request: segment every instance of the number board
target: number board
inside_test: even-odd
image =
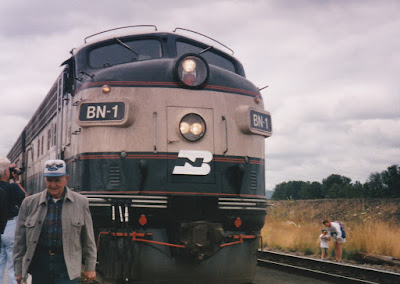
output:
[[[80,107],[80,111],[79,118],[80,121],[119,121],[123,119],[125,115],[125,102],[102,102],[100,103],[82,103]]]
[[[271,124],[271,118],[269,114],[259,112],[252,110],[250,110],[250,127],[251,129],[259,131],[269,136],[271,135],[271,129],[272,131]]]

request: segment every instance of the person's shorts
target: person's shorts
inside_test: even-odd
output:
[[[328,248],[324,248],[326,247],[322,248],[321,247],[321,251],[324,251],[326,254],[328,252]]]
[[[336,242],[336,241],[341,244],[346,242],[346,239],[344,238],[333,238],[333,241]]]

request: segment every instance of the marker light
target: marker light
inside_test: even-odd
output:
[[[181,119],[179,127],[180,132],[183,137],[188,140],[192,142],[194,142],[200,140],[204,135],[206,131],[206,125],[202,117],[196,114],[192,113],[186,115]]]
[[[107,94],[111,91],[111,87],[107,85],[103,85],[102,89],[103,93]]]
[[[196,88],[200,87],[205,84],[208,79],[209,73],[209,68],[207,62],[200,56],[196,54],[185,54],[178,59],[176,63],[175,69],[176,75],[179,81],[183,83],[187,87],[192,88]]]
[[[234,223],[237,228],[238,228],[242,225],[242,221],[240,217],[237,217]]]
[[[139,221],[140,225],[144,226],[147,222],[148,221],[145,215],[143,214],[142,214],[139,219]]]

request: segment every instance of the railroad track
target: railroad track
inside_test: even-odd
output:
[[[262,266],[275,267],[273,268],[282,269],[286,271],[293,271],[297,273],[319,279],[337,283],[391,283],[400,283],[400,274],[381,270],[357,266],[353,265],[320,260],[306,257],[296,256],[268,251],[259,251],[258,256],[258,264]]]

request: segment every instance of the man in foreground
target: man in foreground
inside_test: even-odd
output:
[[[14,248],[14,266],[16,278],[19,284],[26,278],[28,271],[32,276],[32,284],[45,284],[77,283],[77,278],[81,276],[82,260],[85,266],[84,278],[90,281],[95,279],[96,247],[94,239],[93,226],[87,198],[77,193],[73,192],[66,186],[69,178],[64,160],[50,160],[45,163],[44,176],[46,180],[46,190],[26,198],[21,206],[17,226]]]

